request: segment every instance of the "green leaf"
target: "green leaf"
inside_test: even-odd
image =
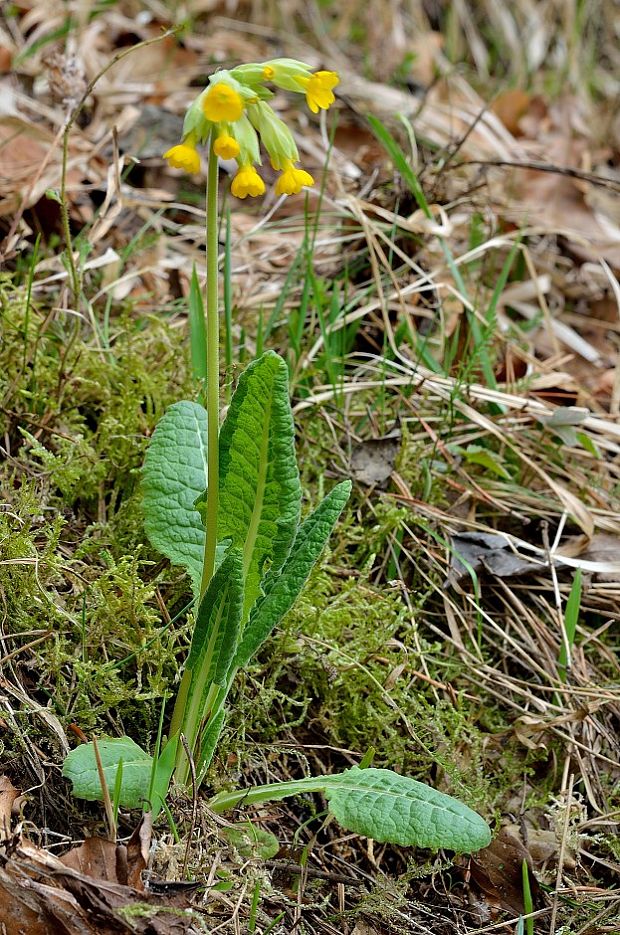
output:
[[[114,790],[119,766],[121,762],[122,777],[117,803],[124,808],[140,808],[148,795],[152,768],[152,758],[129,737],[97,739],[97,747],[103,768],[103,772],[108,790]],[[62,775],[72,781],[74,796],[88,800],[103,801],[103,796],[93,743],[79,745],[69,753],[64,760]]]
[[[233,547],[223,560],[211,581],[200,604],[183,680],[186,684],[186,699],[180,728],[193,752],[197,771],[201,775],[208,764],[204,764],[201,749],[195,749],[201,729],[207,724],[206,731],[213,743],[207,744],[209,761],[223,722],[217,720],[226,696],[226,687],[230,668],[236,652],[242,620],[244,589],[242,558],[241,551]],[[176,734],[177,721],[172,728]],[[208,729],[215,724],[214,732]],[[185,773],[186,763],[181,772]]]
[[[214,575],[200,604],[194,629],[186,667],[200,674],[200,678],[206,681],[221,684],[225,681],[237,648],[243,602],[243,575],[242,556],[239,549],[231,548]]]
[[[355,766],[339,774],[276,783],[238,791],[220,793],[209,802],[209,808],[218,813],[238,805],[280,800],[289,796],[306,792],[323,792],[327,797],[329,810],[345,829],[370,837],[377,841],[434,849],[445,848],[461,853],[470,853],[485,847],[491,842],[491,832],[486,822],[474,811],[459,801],[424,784],[389,770]]]
[[[231,843],[242,857],[251,858],[259,858],[266,860],[275,857],[280,849],[279,841],[273,833],[262,829],[249,822],[242,822],[234,825],[229,825],[221,829],[222,836]]]
[[[294,429],[288,390],[288,369],[283,359],[270,351],[251,363],[241,376],[220,434],[220,501],[218,527],[218,541],[231,539],[232,545],[242,550],[246,583],[244,614],[245,620],[260,593],[262,576],[266,563],[274,574],[282,567],[290,551],[299,523],[301,492],[294,443]]]
[[[338,775],[327,777],[325,791],[330,811],[344,828],[372,838],[377,841],[435,849],[445,848],[458,852],[472,852],[487,846],[491,840],[491,832],[485,821],[475,812],[457,800],[424,784],[397,774],[390,770],[373,768],[363,769],[355,766]]]
[[[260,598],[253,609],[244,631],[234,662],[235,669],[245,666],[276,625],[292,607],[322,551],[351,492],[351,481],[344,481],[335,487],[299,528],[293,546],[284,566],[278,575],[271,570],[264,580],[264,596]]]
[[[503,479],[510,480],[511,476],[502,463],[496,452],[479,445],[471,444],[465,449],[461,450],[467,462],[478,464],[494,473]]]
[[[228,694],[229,685],[223,687],[215,702],[214,706],[215,714],[211,717],[207,726],[202,733],[201,740],[200,750],[196,759],[200,766],[201,778],[205,774],[211,762],[226,720],[227,713],[224,703]]]
[[[146,532],[153,546],[165,555],[174,564],[183,566],[190,574],[195,595],[199,593],[202,570],[205,532],[200,515],[194,505],[197,498],[204,493],[207,483],[207,415],[203,407],[193,402],[183,401],[171,406],[157,425],[148,449],[143,470],[142,489]]]
[[[179,736],[177,734],[169,738],[165,746],[153,764],[147,801],[153,814],[153,820],[157,817],[166,800],[171,779],[174,771],[179,743]]]

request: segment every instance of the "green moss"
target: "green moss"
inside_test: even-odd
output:
[[[123,722],[128,733],[145,740],[157,722],[163,695],[176,679],[186,640],[185,627],[167,628],[155,593],[158,587],[168,593],[173,607],[189,589],[176,570],[170,571],[145,542],[138,489],[139,475],[148,438],[166,407],[189,391],[183,332],[160,318],[132,316],[127,309],[114,322],[114,339],[106,351],[97,346],[91,328],[59,312],[46,317],[38,307],[26,308],[24,290],[1,285],[3,343],[0,349],[0,386],[5,402],[0,421],[10,456],[0,466],[4,502],[0,517],[0,596],[12,632],[52,631],[31,660],[27,654],[18,664],[27,666],[34,700],[51,706],[67,722],[74,720],[84,729],[108,729]]]

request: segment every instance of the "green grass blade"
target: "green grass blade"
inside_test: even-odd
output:
[[[534,921],[531,915],[534,911],[534,907],[529,874],[529,869],[527,860],[523,859],[522,864],[522,875],[523,897],[524,909],[526,917],[525,921],[526,927],[526,935],[534,935]]]
[[[427,219],[433,219],[433,215],[425,195],[417,177],[409,163],[403,150],[384,125],[375,117],[370,115],[368,119],[371,127],[377,138],[385,148],[397,169]],[[488,386],[492,388],[496,387],[495,375],[489,354],[486,340],[474,311],[468,308],[466,314],[474,346],[473,350],[475,359],[479,364]],[[464,301],[470,304],[464,280],[448,244],[442,236],[438,237],[447,265],[457,288]]]
[[[574,644],[576,629],[580,612],[582,592],[582,571],[578,568],[575,573],[570,592],[565,608],[563,625],[564,629],[562,644],[560,648],[558,660],[558,677],[564,682],[568,674],[570,653]]]
[[[417,177],[408,162],[404,152],[382,122],[372,115],[368,115],[368,120],[375,135],[385,148],[405,183],[414,197],[420,208],[428,219],[432,219],[433,216],[424,193]]]

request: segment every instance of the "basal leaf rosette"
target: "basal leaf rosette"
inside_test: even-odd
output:
[[[284,90],[304,95],[309,108],[314,114],[327,109],[335,102],[334,88],[340,83],[337,72],[323,70],[314,72],[304,63],[293,59],[281,58],[262,63],[243,64],[231,70],[219,70],[211,76],[206,87],[189,106],[185,118],[181,142],[167,150],[164,156],[172,167],[196,174],[200,168],[199,144],[209,142],[216,157],[236,160],[238,169],[231,186],[232,194],[240,198],[265,194],[265,184],[256,167],[262,164],[260,143],[268,154],[272,167],[281,173],[276,183],[276,194],[281,195],[297,194],[305,187],[314,184],[313,175],[298,166],[299,154],[294,138],[287,124],[278,117],[269,103],[273,93],[268,84]]]

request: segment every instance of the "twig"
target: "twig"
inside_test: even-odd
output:
[[[475,160],[471,159],[462,161],[452,168],[456,169],[466,165],[473,165],[525,169],[561,175],[589,182],[594,185],[610,189],[620,193],[620,182],[614,179],[565,166],[556,166],[551,164],[533,161],[491,160]],[[446,171],[444,166],[441,171]]]

